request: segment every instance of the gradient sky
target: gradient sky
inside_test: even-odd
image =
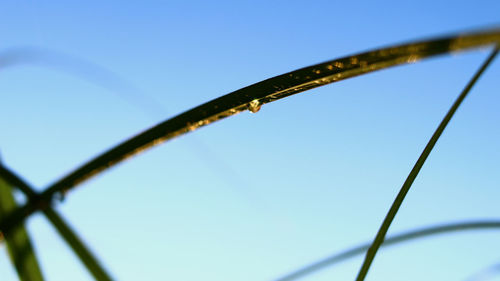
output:
[[[430,59],[416,64],[397,67],[318,88],[265,106],[256,114],[245,112],[163,144],[108,171],[78,187],[56,206],[117,280],[271,280],[304,265],[372,239],[416,159],[451,104],[487,56],[490,48]],[[0,69],[0,150],[2,161],[40,190],[94,156],[145,129],[190,108],[240,88],[301,67],[379,47],[456,32],[499,26],[500,1],[392,1],[388,2],[330,1],[250,1],[246,2],[182,1],[50,1],[4,1],[0,2],[0,59],[9,54],[23,54],[18,63]],[[481,78],[440,139],[421,172],[388,233],[392,234],[430,224],[499,217],[500,99],[499,90],[500,62],[498,58]],[[383,250],[377,256],[366,280],[462,280],[500,260],[500,242],[497,231],[483,231],[436,237]],[[47,280],[92,280],[89,274],[42,216],[37,213],[27,224]],[[362,262],[361,256],[310,276],[307,280],[353,280]],[[5,246],[0,246],[0,280],[17,280],[6,254]]]

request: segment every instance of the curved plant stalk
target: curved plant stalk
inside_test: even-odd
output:
[[[23,225],[18,225],[8,233],[4,233],[4,237],[11,260],[21,281],[44,281],[43,277],[31,243],[28,233]],[[10,212],[15,209],[17,205],[14,197],[12,193],[13,189],[11,185],[0,176],[0,218],[5,217]]]
[[[43,213],[56,229],[59,234],[78,257],[95,279],[101,281],[108,281],[113,279],[100,264],[96,258],[64,220],[53,208],[49,206],[43,210]],[[27,183],[14,173],[1,164],[0,167],[0,178],[4,179],[12,186],[17,188],[23,192],[28,198],[32,198],[36,196],[36,192]]]
[[[474,221],[446,224],[422,228],[410,231],[387,238],[380,247],[385,247],[431,236],[445,234],[449,234],[454,232],[458,232],[474,230],[483,230],[500,229],[500,220],[495,220],[491,221]],[[291,281],[301,278],[325,268],[341,262],[353,257],[363,254],[370,248],[371,243],[369,242],[339,253],[309,265],[275,280],[276,281]]]
[[[160,120],[169,115],[168,109],[164,107],[154,98],[141,90],[128,80],[114,72],[90,61],[74,56],[57,51],[38,47],[28,46],[21,46],[7,49],[0,51],[0,71],[12,67],[23,65],[34,65],[41,66],[57,70],[67,74],[72,75],[85,81],[105,89],[113,93],[133,107],[143,112],[154,120]],[[230,167],[199,138],[192,138],[191,146],[196,147],[193,151],[208,167],[212,168],[213,172],[229,183],[243,180]],[[199,152],[203,149],[203,153]]]
[[[58,232],[63,238],[94,278],[99,281],[104,281],[113,280],[110,276],[98,261],[97,259],[83,243],[75,233],[63,219],[52,208],[48,208],[42,211],[47,218],[57,230]]]
[[[424,163],[444,130],[458,108],[484,71],[491,63],[498,53],[498,47],[496,47],[491,54],[472,78],[454,103],[441,122],[424,149],[411,171],[400,190],[381,226],[371,246],[366,253],[365,259],[356,278],[357,281],[363,281],[367,274],[371,264],[380,246],[384,240],[387,232],[400,207]]]
[[[487,31],[458,35],[384,48],[317,64],[274,77],[243,88],[194,108],[161,123],[133,137],[114,147],[86,163],[50,186],[38,196],[0,222],[0,230],[5,230],[22,221],[32,213],[49,205],[51,200],[56,193],[64,193],[82,182],[132,156],[161,143],[219,120],[246,110],[257,112],[262,105],[295,94],[317,87],[382,69],[414,62],[418,60],[438,55],[494,44],[500,43],[500,28]]]

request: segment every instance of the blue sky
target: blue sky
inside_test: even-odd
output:
[[[440,57],[363,76],[319,88],[266,105],[256,114],[245,112],[164,144],[123,163],[75,189],[57,208],[118,280],[272,280],[296,268],[372,239],[411,167],[449,107],[488,54],[489,48]],[[338,1],[260,1],[236,2],[141,1],[19,2],[6,0],[0,3],[0,56],[13,51],[43,50],[48,56],[1,69],[0,149],[2,160],[40,190],[97,154],[155,124],[202,103],[258,81],[305,66],[378,47],[445,34],[498,26],[499,1],[421,1],[417,3]],[[394,233],[426,225],[480,218],[498,218],[500,114],[498,110],[500,63],[497,59],[479,81],[442,136],[405,201],[389,232]],[[462,280],[483,268],[500,261],[498,233],[491,231],[442,236],[380,251],[366,280]],[[90,276],[42,216],[36,214],[27,223],[47,280],[90,280]],[[305,280],[353,280],[363,258],[359,257],[318,273]],[[1,280],[16,280],[3,246],[0,261]]]

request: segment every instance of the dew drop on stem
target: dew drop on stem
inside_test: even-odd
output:
[[[255,113],[259,111],[262,105],[259,101],[260,100],[254,99],[256,100],[252,100],[248,105],[248,110],[253,113]]]

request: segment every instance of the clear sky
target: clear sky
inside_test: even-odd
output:
[[[166,143],[113,168],[70,192],[65,200],[56,206],[117,280],[272,280],[290,271],[373,238],[410,169],[451,104],[487,56],[488,48],[389,69],[311,90],[264,106],[257,114],[245,112]],[[94,156],[145,129],[197,105],[253,83],[302,67],[378,47],[457,32],[496,26],[500,23],[500,1],[229,1],[225,2],[207,1],[15,1],[0,1],[0,56],[17,52],[27,59],[0,70],[0,149],[2,161],[40,190]],[[496,60],[476,85],[437,144],[394,221],[389,234],[432,224],[483,218],[499,218],[500,132],[500,59]],[[462,280],[500,260],[499,232],[483,231],[436,237],[380,251],[366,280]],[[46,280],[92,280],[90,275],[39,213],[27,221]],[[362,256],[317,273],[304,280],[353,280],[362,262]],[[1,245],[0,280],[16,280],[16,276]],[[35,51],[43,57],[30,57]]]

